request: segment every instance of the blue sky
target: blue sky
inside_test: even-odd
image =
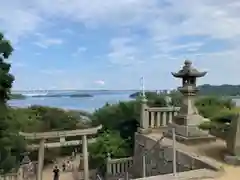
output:
[[[176,88],[181,82],[171,77],[171,71],[178,71],[185,59],[190,59],[199,70],[209,70],[207,76],[201,79],[198,83],[223,84],[240,84],[240,7],[238,0],[180,0],[124,0],[118,1],[110,0],[9,0],[1,2],[0,13],[0,30],[4,32],[7,38],[11,40],[14,46],[15,50],[10,60],[12,64],[12,72],[16,78],[13,88],[17,90],[28,89],[137,89],[140,85],[139,80],[140,76],[145,76],[145,86],[149,89],[155,89]]]

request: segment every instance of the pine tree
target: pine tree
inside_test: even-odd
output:
[[[2,33],[0,33],[0,103],[5,106],[6,101],[9,99],[10,92],[14,78],[9,72],[11,67],[11,64],[7,63],[6,61],[12,53],[13,51],[13,49],[10,42],[8,40],[4,39],[4,37]]]
[[[10,71],[11,65],[5,61],[9,58],[13,51],[13,49],[10,42],[4,38],[4,34],[0,33],[0,170],[4,172],[3,173],[7,172],[12,169],[16,161],[15,162],[15,157],[11,155],[12,140],[11,136],[11,132],[9,131],[9,127],[7,119],[8,111],[7,104],[6,104],[11,92],[12,82],[13,84],[14,79],[13,75],[10,74]]]

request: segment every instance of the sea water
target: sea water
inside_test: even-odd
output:
[[[44,92],[36,93],[38,92],[29,92],[23,91],[25,92],[23,92],[19,91],[14,93],[20,93],[26,95],[26,99],[16,99],[8,101],[9,105],[15,107],[25,107],[33,105],[37,105],[53,107],[62,108],[64,109],[83,110],[91,112],[101,107],[107,103],[112,104],[117,103],[120,101],[126,101],[131,100],[129,96],[133,93],[138,92],[136,91],[81,91],[80,93],[93,95],[91,96],[93,97],[70,97],[66,96],[62,97],[44,97],[45,95],[50,94],[54,94],[65,93],[72,94],[79,93],[79,91],[52,91],[48,93]],[[37,95],[41,95],[43,97],[33,97]]]
[[[110,91],[104,91],[101,90],[97,91],[52,91],[48,92],[44,91],[38,92],[22,91],[14,92],[16,93],[20,93],[28,96],[24,99],[17,99],[8,101],[8,102],[10,106],[19,107],[25,107],[33,105],[37,105],[53,107],[62,108],[64,109],[83,110],[87,111],[92,112],[96,109],[100,108],[107,103],[112,104],[117,103],[120,101],[127,101],[131,100],[129,96],[133,93],[137,92],[136,90],[132,90],[130,91],[126,90]],[[88,94],[92,95],[92,97],[70,97],[66,96],[62,97],[44,97],[45,95],[52,94],[62,94],[66,95],[75,94],[77,93]],[[240,99],[232,99],[236,102],[237,106],[240,106]],[[37,95],[42,95],[42,97],[33,97]]]

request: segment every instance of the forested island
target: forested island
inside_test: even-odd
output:
[[[90,94],[86,94],[80,93],[78,94],[52,94],[42,95],[38,95],[30,96],[31,97],[39,98],[40,97],[59,97],[59,98],[63,97],[78,98],[90,97],[94,97],[94,96]],[[14,94],[10,94],[10,99],[17,99],[19,100],[28,98],[29,96],[27,96],[20,94],[16,94],[12,93]]]
[[[201,96],[220,96],[233,97],[238,98],[239,95],[240,97],[240,85],[230,85],[226,84],[220,85],[215,85],[206,84],[198,86],[199,90],[198,95]],[[135,98],[139,97],[141,93],[139,92],[137,92],[130,95],[130,98]],[[180,94],[177,90],[173,90],[169,92],[170,96],[172,94]],[[148,97],[154,95],[150,92],[154,92],[155,91],[147,91],[146,94]],[[166,92],[162,92],[158,94],[166,95],[168,94]]]
[[[27,97],[21,94],[10,94],[10,99],[20,99],[18,100],[23,99],[25,99]]]
[[[86,94],[81,93],[77,94],[54,94],[40,95],[35,95],[32,97],[68,97],[77,98],[80,97],[78,98],[83,97],[92,97],[94,96],[90,94]]]
[[[105,167],[106,157],[109,152],[113,158],[117,158],[132,156],[134,143],[134,135],[139,125],[140,109],[141,101],[137,98],[127,102],[121,102],[112,105],[108,104],[100,108],[91,114],[74,111],[66,111],[62,109],[38,106],[33,106],[26,108],[12,108],[7,105],[7,101],[14,97],[10,94],[12,85],[14,78],[10,73],[11,65],[5,62],[14,50],[11,45],[0,32],[0,70],[3,78],[0,78],[0,168],[0,174],[4,174],[16,170],[19,166],[22,159],[22,153],[27,151],[27,142],[23,137],[19,136],[19,131],[30,132],[38,132],[58,130],[67,130],[87,128],[102,124],[103,128],[96,136],[97,140],[95,143],[89,145],[89,149],[90,157],[89,161],[90,168],[96,168],[100,169]],[[199,126],[216,134],[222,138],[226,137],[224,133],[228,131],[230,122],[236,113],[240,111],[230,99],[219,97],[224,94],[231,96],[239,94],[239,87],[228,85],[222,85],[220,89],[216,89],[216,87],[208,85],[203,85],[200,92],[215,95],[213,96],[200,96],[196,101],[196,105],[199,111],[205,118],[210,120]],[[168,103],[164,94],[151,93],[147,92],[147,105],[153,107],[175,106],[179,106],[182,98],[178,92],[172,92],[170,95],[172,98],[171,104]],[[72,153],[74,147],[61,148],[49,149],[46,152],[45,163],[52,162],[56,157]],[[37,152],[31,152],[30,155],[31,160],[37,160]],[[82,116],[87,116],[90,121],[83,121]],[[77,140],[81,137],[75,137]]]
[[[199,94],[202,95],[207,95],[224,96],[240,96],[240,85],[231,85],[225,84],[221,85],[217,85],[203,84],[205,85],[198,86],[199,90]]]

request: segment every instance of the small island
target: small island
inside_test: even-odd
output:
[[[146,98],[151,99],[153,99],[161,95],[163,95],[161,92],[160,94],[154,91],[149,91],[145,92],[145,94]],[[135,99],[139,98],[142,94],[142,92],[136,92],[132,94],[129,96],[129,97],[133,99]]]
[[[39,95],[31,96],[36,98],[41,97],[61,97],[59,98],[64,97],[79,98],[82,97],[93,97],[93,95],[89,94],[83,94],[79,93],[81,94],[51,94],[43,95]]]
[[[11,100],[17,99],[15,100],[21,100],[26,99],[26,96],[25,96],[21,94],[11,94],[10,97]]]
[[[71,97],[75,98],[82,97],[93,97],[93,95],[87,94],[73,94],[68,97]]]

